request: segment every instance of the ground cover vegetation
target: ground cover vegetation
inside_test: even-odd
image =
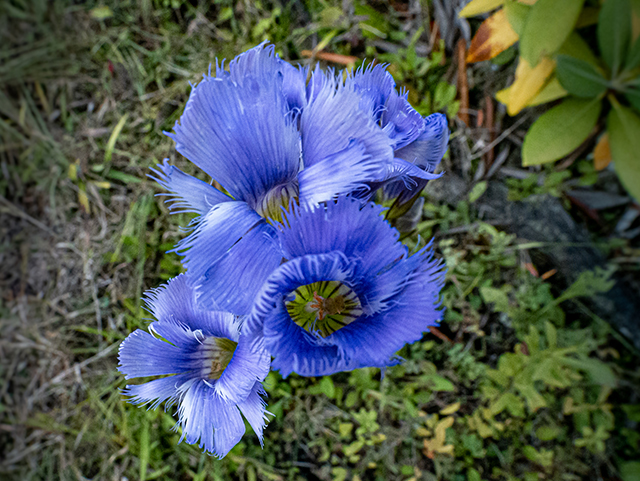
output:
[[[523,133],[544,110],[531,109],[511,119],[491,97],[515,76],[514,51],[467,69],[464,61],[470,29],[445,2],[249,2],[158,0],[114,2],[14,1],[0,4],[0,139],[0,323],[0,471],[5,479],[384,480],[524,480],[639,479],[640,384],[637,331],[620,330],[595,299],[611,299],[620,282],[633,286],[639,269],[638,214],[611,169],[595,171],[588,147],[555,165],[520,169]],[[167,253],[185,234],[178,226],[188,224],[191,214],[170,215],[155,183],[145,177],[165,157],[190,174],[199,175],[177,152],[162,130],[170,130],[183,109],[191,87],[216,57],[230,58],[266,39],[272,41],[284,59],[341,67],[358,66],[365,57],[387,63],[398,84],[409,89],[409,99],[422,115],[443,111],[449,118],[453,136],[440,179],[430,182],[418,206],[394,220],[410,249],[420,248],[433,236],[436,252],[448,268],[443,294],[444,320],[437,330],[399,352],[406,362],[386,370],[364,369],[316,379],[270,373],[265,383],[272,420],[265,431],[265,448],[248,435],[222,461],[201,453],[199,447],[180,442],[172,411],[140,409],[123,401],[121,390],[127,382],[116,370],[118,345],[131,331],[149,325],[141,294],[182,271],[176,253]],[[511,206],[528,206],[553,204],[587,235],[581,240],[536,239],[512,233],[506,219]],[[554,263],[554,248],[596,249],[607,263],[574,266],[574,272]],[[505,192],[498,217],[491,217],[492,200],[502,187]],[[616,297],[614,312],[628,308]],[[542,221],[552,225],[555,211]],[[470,20],[474,30],[484,19]]]

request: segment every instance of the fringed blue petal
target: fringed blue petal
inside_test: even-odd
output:
[[[163,164],[156,165],[156,169],[151,169],[154,175],[148,175],[162,186],[162,187],[171,192],[170,194],[158,194],[156,195],[170,197],[165,202],[170,204],[169,208],[171,213],[193,213],[204,214],[213,206],[221,202],[232,200],[231,198],[210,185],[192,176],[186,174],[176,167],[171,165],[165,160]]]
[[[263,431],[266,426],[268,419],[265,414],[266,403],[265,402],[263,396],[266,397],[266,393],[260,383],[255,383],[250,393],[244,401],[238,403],[238,407],[251,426],[260,441],[261,446],[263,446]]]
[[[302,206],[286,216],[285,227],[278,231],[278,237],[286,258],[293,258],[310,254],[318,254],[339,251],[349,258],[357,259],[367,271],[377,271],[405,254],[407,249],[398,241],[399,233],[380,217],[383,208],[372,203],[362,205],[358,200],[347,197],[341,197],[335,202],[330,202],[325,206]]]
[[[181,274],[157,288],[147,291],[145,301],[147,308],[159,322],[152,323],[149,327],[151,331],[176,345],[190,345],[194,339],[193,331],[202,330],[204,335],[223,337],[236,341],[238,337],[239,327],[239,320],[231,314],[220,312],[209,312],[200,310],[196,305],[195,293],[188,281],[188,276]]]
[[[409,104],[406,93],[399,94],[396,90],[395,82],[384,64],[369,64],[360,68],[352,75],[348,77],[347,82],[353,85],[362,97],[364,106],[368,103],[371,107],[374,117],[387,135],[394,149],[400,148],[414,141],[422,132],[424,121],[418,112]]]
[[[261,333],[262,337],[257,338],[257,343],[263,343],[274,357],[272,361],[271,368],[278,371],[285,379],[293,372],[303,376],[320,376],[353,369],[358,366],[351,360],[345,359],[338,347],[334,345],[320,343],[291,320],[283,302],[276,304],[262,320]]]
[[[279,370],[284,377],[293,372],[306,376],[326,375],[352,368],[349,360],[344,357],[338,348],[316,338],[294,323],[284,305],[284,297],[300,286],[323,280],[335,280],[347,283],[352,274],[348,261],[341,252],[332,252],[327,254],[311,255],[296,258],[280,266],[269,278],[258,295],[251,314],[243,327],[243,332],[256,348],[264,348],[274,357],[271,368]]]
[[[386,309],[371,316],[359,320],[335,332],[331,340],[344,351],[346,356],[357,357],[362,366],[374,366],[378,367],[395,364],[395,353],[407,343],[412,343],[422,338],[424,332],[428,331],[429,327],[438,325],[442,315],[439,303],[439,293],[444,281],[444,274],[441,264],[433,260],[430,252],[424,250],[411,257],[419,256],[420,260],[414,271],[409,273],[401,289],[386,300]],[[395,281],[389,286],[389,291],[393,292],[393,284],[399,286]],[[401,268],[402,262],[394,268]],[[398,274],[406,272],[403,268]]]
[[[226,401],[233,402],[239,402],[245,399],[251,394],[255,384],[263,381],[266,377],[270,368],[270,355],[263,349],[253,349],[249,341],[245,335],[241,335],[238,344],[231,360],[221,376],[215,383],[214,388],[217,394]]]
[[[171,374],[188,372],[199,367],[198,363],[193,361],[192,354],[199,344],[196,338],[192,336],[190,343],[184,343],[178,347],[157,338],[146,332],[139,329],[129,335],[121,344],[119,350],[119,371],[125,374],[126,379],[141,377]]]
[[[424,120],[424,129],[418,138],[413,142],[403,148],[395,151],[395,156],[403,159],[413,164],[430,173],[435,172],[436,166],[441,160],[446,151],[449,137],[448,121],[445,115],[438,113],[427,116]]]
[[[246,202],[234,201],[219,204],[215,206],[204,215],[193,232],[179,243],[176,249],[184,257],[183,264],[187,268],[189,276],[196,281],[206,273],[214,263],[220,259],[228,250],[253,228],[257,227],[265,222]]]
[[[363,144],[354,141],[347,149],[330,156],[303,170],[298,176],[301,204],[314,205],[321,202],[330,200],[342,193],[363,192],[369,190],[368,183],[378,179],[380,166],[379,161],[365,154],[365,148]]]
[[[128,402],[137,405],[144,405],[149,404],[149,409],[154,409],[164,402],[166,402],[165,406],[165,410],[178,401],[180,387],[195,381],[190,374],[180,374],[150,381],[143,384],[135,385],[127,385],[122,392],[123,395],[129,397]]]
[[[214,261],[198,281],[197,291],[199,305],[207,309],[217,309],[232,312],[238,315],[244,315],[248,314],[259,290],[266,279],[282,262],[283,256],[274,239],[275,229],[269,224],[262,222],[249,231],[226,252],[218,259]]]
[[[350,84],[344,85],[340,78],[316,70],[313,74],[309,97],[309,103],[300,116],[300,125],[304,166],[308,168],[328,157],[348,148],[354,140],[362,144],[366,154],[379,163],[378,177],[383,177],[387,167],[393,160],[393,154],[388,138],[375,122],[372,112],[360,109],[361,97]]]
[[[224,457],[240,440],[245,432],[245,426],[240,412],[235,404],[225,402],[216,395],[214,390],[206,381],[202,380],[194,383],[183,393],[179,408],[179,424],[182,428],[181,442],[184,438],[188,444],[198,443],[200,448],[220,458]]]
[[[273,47],[252,49],[230,63],[231,75],[220,78],[206,78],[194,88],[180,121],[174,128],[175,133],[166,134],[176,141],[176,149],[216,180],[236,199],[243,200],[255,207],[263,196],[273,187],[291,181],[299,171],[299,135],[289,113],[289,108],[282,90],[282,75],[279,71],[281,62],[273,54]]]
[[[295,67],[286,62],[282,61],[281,69],[283,76],[282,90],[287,102],[289,109],[295,112],[296,114],[301,112],[307,104],[306,93],[306,83],[309,67]]]

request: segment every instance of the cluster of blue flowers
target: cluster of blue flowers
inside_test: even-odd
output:
[[[447,147],[449,133],[444,115],[420,116],[408,103],[406,93],[397,92],[394,81],[383,65],[371,65],[351,73],[296,68],[278,58],[271,45],[262,44],[233,59],[227,71],[221,63],[194,88],[183,114],[170,135],[178,151],[214,179],[221,189],[186,174],[166,162],[153,170],[155,179],[168,191],[171,212],[195,212],[189,235],[176,246],[187,271],[146,295],[146,306],[157,321],[130,334],[120,347],[119,369],[127,378],[158,377],[146,383],[127,386],[124,393],[133,404],[177,406],[182,438],[217,456],[224,457],[245,433],[244,416],[261,440],[265,423],[265,393],[261,384],[271,368],[284,375],[318,376],[365,367],[384,368],[399,362],[395,353],[440,321],[439,294],[443,281],[442,267],[428,246],[410,255],[397,232],[384,217],[384,209],[370,201],[377,190],[402,205],[412,202],[431,178]]]

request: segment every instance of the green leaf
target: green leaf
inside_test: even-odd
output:
[[[531,9],[529,5],[522,4],[516,1],[509,1],[504,6],[505,13],[510,24],[514,31],[520,36],[522,35],[525,23],[526,23],[527,17]]]
[[[540,116],[530,128],[525,138],[522,151],[523,166],[537,165],[557,160],[572,152],[585,140],[596,124],[601,110],[602,105],[600,101],[569,98]]]
[[[583,38],[577,32],[572,32],[562,45],[558,51],[558,55],[567,55],[584,61],[596,67],[599,67],[599,61]]]
[[[585,98],[596,98],[607,90],[608,82],[594,66],[582,60],[566,55],[559,55],[557,58],[556,75],[562,87],[575,96]]]
[[[495,303],[494,310],[497,312],[506,312],[509,307],[509,302],[507,294],[502,290],[487,286],[481,286],[480,289],[480,293],[485,303]]]
[[[562,45],[571,33],[579,16],[584,0],[538,0],[532,7],[527,18],[520,41],[521,54],[533,68],[537,64],[541,56],[554,54]]]
[[[632,87],[631,88],[627,88],[625,92],[625,96],[633,108],[634,107],[640,113],[640,88]]]
[[[629,50],[625,63],[624,68],[626,70],[631,70],[639,66],[640,66],[640,37],[638,37],[633,45]]]
[[[629,0],[606,0],[604,3],[600,12],[597,30],[598,43],[601,54],[604,60],[612,72],[612,78],[616,77],[621,67],[631,40],[631,6]]]
[[[619,468],[620,475],[623,481],[640,481],[640,461],[628,461],[621,464]]]
[[[469,194],[469,203],[473,203],[481,197],[485,192],[487,188],[487,182],[485,181],[481,181],[476,184],[472,189]]]
[[[612,103],[614,107],[609,113],[608,122],[608,128],[610,140],[610,146],[615,169],[621,182],[627,190],[636,200],[640,200],[640,160],[637,153],[640,152],[640,119],[631,109],[621,106],[615,99]]]

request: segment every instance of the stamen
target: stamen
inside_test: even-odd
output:
[[[282,222],[283,210],[287,210],[290,204],[292,198],[297,202],[299,194],[297,181],[274,187],[264,196],[256,207],[256,212],[272,224],[275,222]]]
[[[325,338],[356,320],[361,316],[363,311],[358,297],[352,289],[338,281],[321,281],[299,287],[290,293],[286,302],[286,307],[293,321],[307,331],[317,336]]]
[[[237,346],[237,343],[228,339],[209,336],[202,341],[202,345],[200,349],[200,358],[203,363],[203,376],[211,380],[215,380],[219,379],[231,360]]]

